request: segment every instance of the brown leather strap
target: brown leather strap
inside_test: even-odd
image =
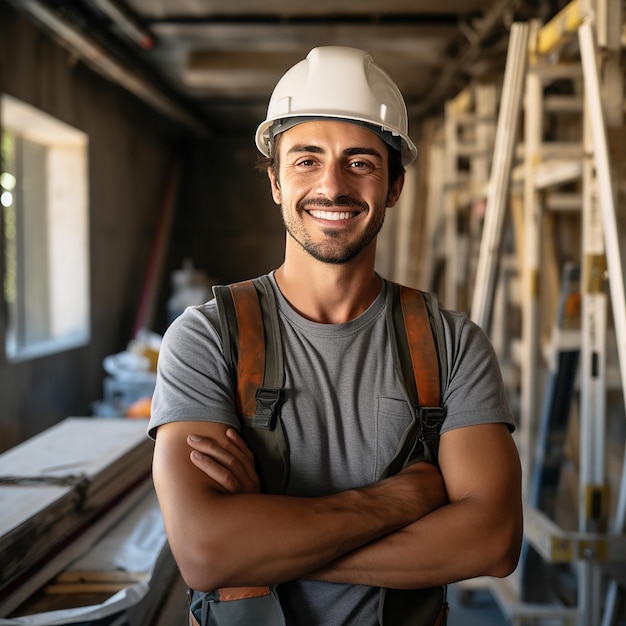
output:
[[[400,296],[408,343],[417,390],[419,405],[423,407],[437,407],[441,406],[439,363],[434,339],[423,294],[419,291],[402,286],[400,286]]]
[[[219,601],[229,601],[245,599],[259,597],[268,595],[272,592],[268,586],[264,586],[260,587],[238,587],[222,588],[218,589],[218,597]]]
[[[252,281],[245,281],[230,286],[239,327],[239,346],[237,388],[237,408],[243,416],[252,417],[256,412],[256,392],[263,384],[265,365],[265,348],[264,341],[258,341],[258,337],[263,337],[263,320],[256,289]],[[419,402],[421,406],[436,407],[441,405],[439,369],[432,366],[439,362],[423,294],[416,290],[401,286],[400,291],[401,303]],[[240,323],[243,318],[246,323]]]
[[[439,613],[433,626],[445,626],[448,622],[447,623],[449,612],[449,606],[445,603]]]
[[[265,353],[263,321],[257,293],[253,281],[246,281],[230,285],[233,301],[238,322],[239,338],[238,370],[237,379],[237,408],[241,415],[248,417],[254,416],[256,411],[256,392],[263,384],[265,364]],[[240,322],[245,319],[245,323]]]
[[[218,596],[218,601],[222,602],[233,601],[252,598],[268,595],[272,592],[269,586],[264,586],[262,587],[241,587],[221,588],[217,590]],[[189,612],[189,626],[201,626],[194,616],[191,610]]]

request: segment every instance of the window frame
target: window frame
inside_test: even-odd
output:
[[[37,358],[87,345],[91,338],[90,289],[90,262],[88,179],[88,135],[7,94],[0,94],[0,131],[3,144],[0,172],[8,172],[14,176],[15,186],[10,205],[0,205],[2,224],[0,234],[3,317],[3,339],[4,355],[7,361],[14,362]],[[7,232],[15,230],[15,240],[10,242]],[[13,163],[8,163],[9,144]]]

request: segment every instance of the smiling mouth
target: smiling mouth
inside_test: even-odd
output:
[[[358,212],[342,211],[327,211],[315,209],[312,209],[308,211],[310,215],[316,218],[321,219],[333,221],[348,220],[358,215]]]

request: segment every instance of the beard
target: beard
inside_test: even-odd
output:
[[[280,207],[284,226],[289,234],[307,253],[320,262],[332,264],[342,264],[347,263],[357,257],[376,238],[384,223],[386,211],[384,205],[376,213],[376,219],[368,223],[365,230],[355,239],[346,240],[347,233],[333,228],[323,229],[324,240],[320,242],[314,242],[304,227],[301,217],[302,213],[314,208],[331,208],[342,207],[348,209],[371,210],[367,203],[348,197],[342,197],[333,202],[321,199],[304,199],[297,204],[295,213],[288,215],[284,207]]]

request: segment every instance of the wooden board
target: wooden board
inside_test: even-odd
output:
[[[76,535],[35,567],[30,569],[27,576],[22,577],[10,585],[0,597],[0,617],[6,617],[17,608],[29,603],[30,598],[67,567],[82,562],[86,554],[90,554],[119,523],[133,516],[137,506],[141,506],[148,494],[155,498],[151,477],[147,477],[140,485],[118,500],[100,516],[89,524],[84,531]],[[102,596],[99,601],[92,599],[85,604],[89,605],[96,604],[104,601],[109,594],[84,594]],[[74,606],[86,606],[83,602]],[[134,572],[139,568],[133,567]]]
[[[124,612],[127,626],[147,626],[153,623],[154,612],[159,612],[164,598],[168,593],[177,569],[167,542],[163,521],[151,480],[146,479],[142,496],[136,497],[136,489],[114,508],[124,507],[104,528],[97,529],[101,521],[90,527],[89,531],[73,542],[68,556],[61,567],[54,568],[42,576],[40,570],[31,578],[21,591],[8,601],[0,602],[0,624],[4,623],[2,617],[8,617],[11,623],[33,626],[48,626],[52,624],[67,624],[71,614],[72,623],[96,623]],[[185,595],[184,590],[178,590],[182,601]]]
[[[151,470],[152,443],[146,436],[147,421],[109,418],[68,418],[53,427],[0,455],[0,599],[6,586],[70,538],[126,492],[145,479]]]

